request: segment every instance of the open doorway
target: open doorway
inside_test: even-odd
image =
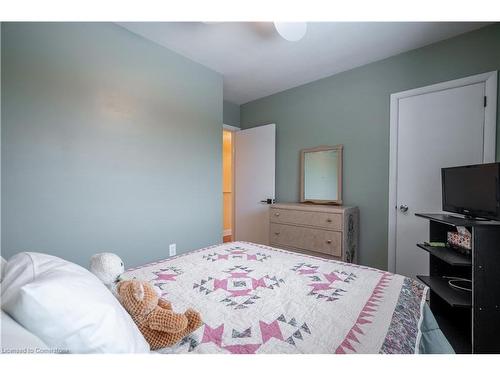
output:
[[[222,152],[223,156],[222,160],[223,178],[222,184],[223,194],[223,242],[232,242],[234,239],[234,132],[240,129],[224,125],[223,132],[223,148]]]

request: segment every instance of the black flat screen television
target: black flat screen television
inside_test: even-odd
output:
[[[474,165],[446,168],[442,168],[442,207],[443,211],[453,212],[465,215],[467,217],[481,217],[496,220],[500,220],[500,187],[499,183],[500,173],[500,163],[491,163],[485,164]]]

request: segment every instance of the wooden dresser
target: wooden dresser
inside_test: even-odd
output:
[[[270,245],[276,247],[308,254],[355,263],[357,259],[359,228],[359,211],[357,207],[335,206],[299,203],[279,203],[270,206]]]

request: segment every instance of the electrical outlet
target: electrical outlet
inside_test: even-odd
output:
[[[171,256],[175,256],[176,254],[176,244],[174,243],[175,244],[170,244],[169,247],[169,255]]]

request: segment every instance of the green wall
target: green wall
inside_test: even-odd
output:
[[[348,71],[242,105],[241,110],[241,127],[245,128],[270,123],[277,123],[277,161],[276,178],[277,200],[282,201],[297,201],[299,197],[299,149],[322,145],[344,144],[344,197],[345,205],[359,205],[361,217],[360,263],[380,268],[387,268],[388,193],[389,163],[389,114],[390,94],[401,91],[476,74],[500,69],[500,23],[482,29]],[[500,155],[500,131],[497,131],[497,160]]]
[[[128,267],[168,257],[168,245],[175,242],[180,252],[220,242],[222,233],[221,166],[221,136],[223,89],[221,75],[111,23],[2,23],[2,90],[1,94],[2,116],[2,255],[8,257],[19,251],[38,251],[60,256],[86,266],[91,254],[109,250],[121,255]]]
[[[240,126],[240,106],[231,102],[227,101],[223,101],[223,122],[224,124],[233,126],[238,127]]]

